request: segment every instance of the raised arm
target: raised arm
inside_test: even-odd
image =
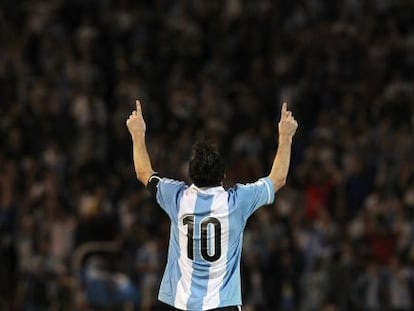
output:
[[[150,160],[147,150],[145,142],[145,137],[146,125],[142,113],[141,105],[139,99],[136,102],[136,110],[133,111],[129,117],[126,122],[127,127],[131,135],[132,140],[133,144],[133,158],[136,175],[138,179],[146,186],[150,177],[153,173],[153,171]]]
[[[275,157],[269,177],[272,182],[274,186],[275,191],[277,191],[286,184],[286,181],[290,163],[291,151],[292,138],[295,133],[298,126],[297,122],[292,115],[291,111],[287,111],[287,104],[283,103],[281,112],[281,116],[280,121],[278,126],[279,132],[279,142],[277,152]]]

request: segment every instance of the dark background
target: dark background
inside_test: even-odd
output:
[[[131,143],[125,122],[137,99],[141,99],[147,126],[147,142],[154,168],[162,175],[188,181],[187,162],[192,142],[208,138],[217,143],[227,163],[226,188],[237,182],[250,182],[268,174],[277,145],[277,124],[281,103],[286,100],[300,125],[294,140],[291,168],[287,186],[277,194],[275,204],[261,209],[250,220],[245,233],[243,264],[244,310],[412,310],[414,306],[414,143],[414,5],[413,1],[323,0],[290,1],[249,0],[146,0],[71,0],[20,1],[1,0],[0,8],[0,310],[92,310],[72,262],[76,248],[89,241],[108,241],[116,250],[110,267],[129,278],[129,285],[141,296],[135,310],[163,310],[155,300],[165,261],[169,228],[168,219],[135,179],[131,154]],[[112,279],[115,289],[121,283]]]

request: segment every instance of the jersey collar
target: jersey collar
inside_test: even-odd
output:
[[[189,187],[194,189],[198,192],[205,194],[213,194],[219,192],[225,191],[223,187],[222,186],[206,187],[198,187],[194,184],[193,184]]]

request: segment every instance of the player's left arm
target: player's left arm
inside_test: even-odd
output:
[[[142,113],[141,105],[139,100],[136,100],[136,110],[132,111],[131,115],[129,117],[126,122],[127,127],[131,135],[132,140],[133,144],[133,159],[136,175],[139,181],[143,183],[146,187],[150,177],[154,174],[151,163],[149,155],[147,151],[145,140],[146,125]]]
[[[279,142],[277,152],[275,156],[271,171],[268,177],[272,181],[275,192],[285,185],[289,169],[291,155],[291,151],[292,139],[297,129],[298,124],[294,117],[293,118],[292,112],[287,109],[287,103],[283,103],[281,112],[281,116],[280,121],[278,125],[279,133]]]

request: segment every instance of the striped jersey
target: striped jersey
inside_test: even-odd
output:
[[[199,188],[194,185],[189,186],[182,182],[163,178],[158,181],[156,193],[157,202],[168,215],[171,221],[168,258],[159,293],[159,300],[176,308],[184,310],[207,310],[220,307],[241,305],[240,262],[242,247],[243,230],[250,215],[261,206],[273,203],[274,199],[274,190],[273,185],[269,178],[263,178],[254,183],[242,185],[238,184],[233,188],[226,190],[222,187]]]

